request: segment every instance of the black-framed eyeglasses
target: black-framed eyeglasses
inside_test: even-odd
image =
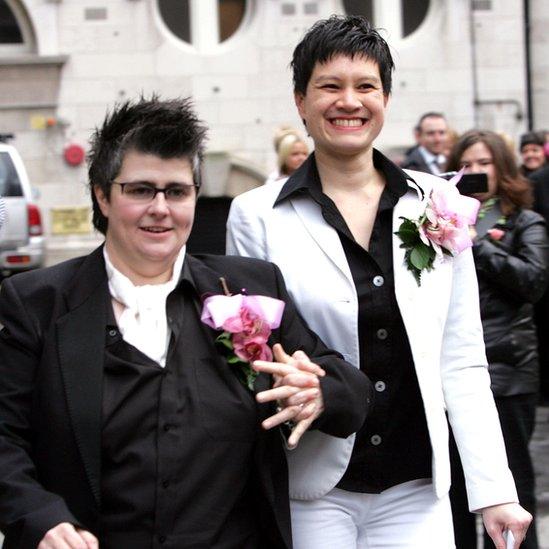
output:
[[[193,184],[184,184],[176,183],[167,185],[165,188],[160,188],[149,182],[122,182],[112,181],[112,183],[120,186],[123,195],[130,200],[138,202],[148,202],[153,201],[158,193],[163,193],[165,198],[169,202],[184,202],[194,199],[196,195],[195,189],[198,189],[198,186]]]

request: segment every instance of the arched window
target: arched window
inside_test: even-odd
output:
[[[26,13],[20,3],[16,0],[0,0],[0,53],[6,53],[29,52],[34,49],[34,42],[33,33]]]
[[[158,11],[163,22],[172,34],[181,40],[193,46],[200,51],[210,50],[219,44],[224,42],[237,33],[245,18],[248,2],[244,0],[158,0]]]
[[[0,0],[0,44],[21,44],[24,42],[20,27],[10,7],[5,0]]]
[[[343,0],[343,5],[346,13],[350,15],[362,15],[372,22],[373,26],[384,28],[395,38],[404,38],[410,35],[419,27],[426,17],[430,6],[430,0]]]

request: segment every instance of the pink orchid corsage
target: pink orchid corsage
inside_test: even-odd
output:
[[[204,302],[201,319],[206,325],[217,330],[224,330],[215,340],[228,352],[227,357],[228,363],[239,365],[242,376],[241,380],[246,387],[253,391],[254,381],[258,374],[251,368],[251,363],[256,360],[272,361],[273,355],[268,343],[272,329],[279,328],[285,304],[283,301],[265,296],[255,295],[235,294],[237,295],[214,295],[207,298]]]
[[[395,234],[402,240],[401,248],[406,249],[405,260],[407,267],[413,274],[418,284],[421,285],[421,275],[424,270],[432,270],[436,256],[442,258],[444,254],[454,256],[473,245],[469,233],[469,226],[474,224],[480,205],[479,201],[471,197],[461,195],[456,186],[463,173],[463,169],[445,184],[433,189],[430,195],[425,212],[419,219],[413,220],[402,217],[403,222]]]

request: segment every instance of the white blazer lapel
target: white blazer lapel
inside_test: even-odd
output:
[[[352,275],[339,237],[336,230],[331,227],[323,218],[320,206],[315,202],[309,199],[298,197],[291,199],[291,203],[298,216],[308,232],[315,241],[326,256],[341,271],[351,284],[353,284]]]
[[[409,271],[405,263],[405,250],[399,246],[403,243],[398,236],[394,234],[399,228],[404,218],[415,220],[419,218],[425,210],[430,189],[425,189],[425,186],[420,187],[416,184],[409,182],[410,189],[404,196],[400,198],[393,211],[393,260],[395,293],[403,319],[407,328],[414,320],[408,316],[413,313],[414,305],[417,296],[420,292],[420,288],[417,283],[411,271]]]

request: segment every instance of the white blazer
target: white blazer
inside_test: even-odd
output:
[[[399,237],[393,236],[393,253],[395,293],[410,343],[426,417],[432,448],[432,467],[434,488],[438,497],[445,495],[451,486],[446,411],[460,452],[465,474],[470,510],[477,510],[491,505],[518,501],[514,482],[508,466],[498,417],[490,388],[479,309],[477,280],[471,250],[466,250],[454,258],[436,259],[433,271],[423,273],[420,287],[404,264],[404,254]],[[320,207],[315,201],[303,196],[294,196],[272,207],[284,183],[256,188],[234,199],[228,220],[227,253],[261,258],[275,263],[280,267],[291,295],[308,324],[328,345],[341,353],[354,367],[359,367],[358,318],[357,293],[338,233],[323,218]],[[347,468],[354,444],[354,435],[340,439],[311,430],[302,439],[297,449],[287,452],[290,476],[290,497],[308,500],[319,498],[336,486]],[[415,220],[423,213],[432,188],[447,182],[429,174],[410,171],[409,190],[394,207],[392,232],[397,231],[403,216]]]

